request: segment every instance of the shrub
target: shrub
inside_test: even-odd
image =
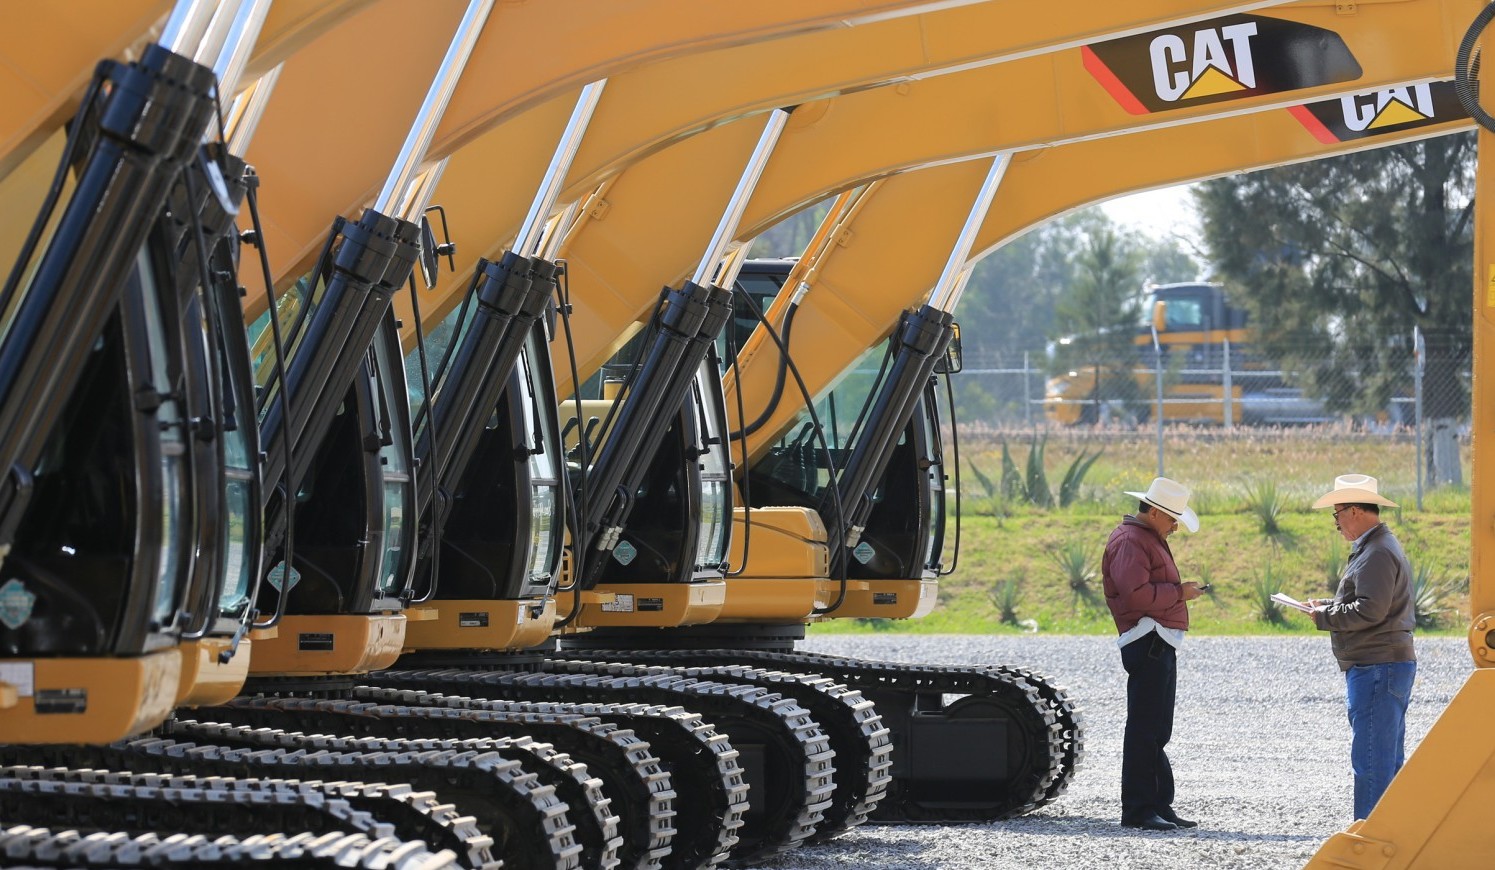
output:
[[[1331,595],[1337,592],[1341,576],[1346,563],[1346,553],[1342,537],[1336,532],[1327,539],[1319,551],[1319,566],[1328,591]]]
[[[1420,557],[1413,560],[1412,595],[1414,610],[1415,626],[1420,629],[1437,629],[1444,625],[1446,615],[1454,610],[1445,604],[1450,584],[1435,577],[1435,569],[1431,561]]]
[[[1257,572],[1251,582],[1251,593],[1256,615],[1260,620],[1276,625],[1285,624],[1284,613],[1280,605],[1272,600],[1272,596],[1282,591],[1283,586],[1282,579],[1276,572],[1272,563],[1269,559]]]
[[[1071,607],[1073,613],[1082,602],[1087,608],[1095,606],[1099,601],[1093,583],[1098,574],[1098,561],[1095,549],[1082,541],[1074,540],[1050,550],[1049,555],[1060,568],[1062,577],[1072,594]]]
[[[1032,441],[1027,459],[1025,480],[1027,500],[1036,506],[1046,508],[1053,506],[1053,499],[1046,476],[1043,457],[1047,441],[1046,437],[1040,440],[1036,438]]]
[[[1017,614],[1017,609],[1021,592],[1021,582],[1015,578],[1009,578],[993,585],[990,591],[990,598],[998,612],[1000,623],[1019,627],[1019,620]]]
[[[1083,480],[1090,468],[1101,455],[1103,451],[1099,450],[1094,454],[1087,457],[1086,452],[1082,449],[1080,453],[1071,463],[1067,469],[1061,482],[1058,501],[1061,508],[1069,507],[1078,498]]]
[[[1263,534],[1269,537],[1280,537],[1283,532],[1279,519],[1284,509],[1286,501],[1274,480],[1263,478],[1246,483],[1245,496],[1249,511],[1257,517]]]
[[[971,513],[992,515],[997,518],[999,527],[1007,514],[1007,500],[998,485],[972,462],[966,464],[982,490],[982,498],[967,501],[971,506]]]

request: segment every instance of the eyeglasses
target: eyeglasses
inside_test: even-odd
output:
[[[1345,506],[1343,507],[1335,508],[1333,511],[1333,515],[1336,520],[1343,512],[1353,509],[1353,506]]]

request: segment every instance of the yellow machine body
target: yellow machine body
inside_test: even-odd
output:
[[[248,637],[242,639],[227,661],[221,661],[221,655],[233,648],[230,638],[205,637],[197,640],[184,642],[177,647],[181,658],[179,682],[174,705],[180,707],[212,706],[225,703],[239,694],[248,676],[252,642]]]
[[[31,3],[24,0],[7,0],[0,12],[6,20],[6,38],[0,48],[0,91],[6,98],[0,105],[0,178],[8,175],[74,114],[97,64],[104,58],[127,58],[155,39],[173,5],[169,0],[84,0],[62,3]],[[270,7],[246,70],[246,85],[306,45],[311,38],[334,25],[371,0],[281,0]],[[48,174],[55,165],[54,159],[47,164]]]
[[[590,200],[586,211],[593,219],[605,216],[611,199],[592,195],[596,188],[642,157],[717,126],[783,106],[800,105],[885,84],[903,88],[916,77],[1025,58],[1080,44],[1101,34],[1137,33],[1180,21],[1260,9],[1273,3],[1163,0],[1144,5],[1081,0],[1063,17],[1027,0],[989,0],[983,3],[907,7],[914,14],[863,23],[848,29],[822,29],[690,55],[666,57],[610,75],[602,99],[560,196],[560,202]],[[542,172],[576,99],[578,82],[480,132],[476,125],[466,124],[453,152],[445,135],[458,124],[443,122],[433,153],[450,156],[436,198],[462,217],[463,236],[482,240],[469,252],[496,259],[520,226],[527,204],[526,196],[493,196],[493,190],[526,192]],[[437,321],[458,303],[463,280],[445,275],[424,315]],[[726,154],[713,154],[707,161],[723,171],[732,165]],[[503,94],[491,88],[482,95],[502,105]],[[754,20],[766,20],[763,4],[754,4]],[[636,276],[647,283],[659,283],[659,275]],[[460,117],[466,111],[453,107],[446,118]],[[586,304],[603,306],[611,300],[599,299]]]
[[[273,190],[277,208],[266,213],[265,232],[278,288],[292,282],[312,265],[334,214],[352,215],[373,199],[393,162],[466,5],[459,2],[425,3],[417,9],[404,0],[376,0],[327,31],[286,62],[247,158],[262,175],[267,203]],[[508,201],[522,211],[533,194],[580,87],[640,65],[709,50],[815,30],[859,29],[862,23],[912,14],[937,0],[764,0],[745,16],[740,5],[719,1],[683,4],[671,0],[538,2],[497,3],[488,19],[436,131],[426,158],[433,163],[517,113],[559,97],[560,123],[551,131],[543,131],[520,152],[541,154],[537,163],[522,162],[520,153],[503,155],[480,181],[481,201]],[[398,50],[380,54],[377,86],[335,90],[372,46],[389,43],[390,34],[398,34]],[[266,306],[262,277],[246,270],[246,311],[253,318]],[[516,186],[505,188],[500,172],[518,166]],[[336,154],[336,160],[306,160],[308,153]],[[357,147],[342,144],[351,131],[357,132]],[[466,210],[446,201],[455,218]],[[544,38],[516,38],[516,34],[544,34]]]
[[[406,650],[472,649],[477,650],[508,650],[530,648],[544,641],[551,633],[556,617],[556,603],[552,598],[539,605],[526,602],[503,600],[454,600],[432,600],[406,612],[408,622],[403,643]]]
[[[312,676],[365,673],[392,666],[404,647],[407,623],[403,613],[380,614],[320,615],[286,615],[276,627],[276,636],[256,642],[249,667],[251,676]]]
[[[1490,724],[1495,721],[1495,533],[1495,443],[1477,434],[1472,440],[1470,603],[1469,643],[1474,669],[1368,816],[1330,838],[1307,865],[1310,870],[1388,870],[1481,867],[1489,863],[1490,836],[1487,809],[1495,799],[1495,745]],[[1478,161],[1475,192],[1473,319],[1474,358],[1471,400],[1474,433],[1489,433],[1495,425],[1495,381],[1488,370],[1495,348],[1495,247],[1495,134],[1482,128],[1478,132]],[[1481,45],[1488,52],[1495,44],[1487,30]]]
[[[987,253],[1038,223],[1115,196],[1246,170],[1297,162],[1410,139],[1471,129],[1469,118],[1429,119],[1427,125],[1368,138],[1326,143],[1314,137],[1290,110],[1281,109],[1016,153],[974,242],[977,255]],[[959,233],[961,218],[981,186],[987,166],[981,161],[937,166],[884,179],[810,278],[812,289],[800,304],[796,322],[797,334],[817,336],[814,344],[796,355],[796,363],[812,395],[826,389],[862,352],[890,333],[902,309],[921,302],[939,277],[940,258],[903,256],[907,250],[947,250]],[[747,340],[740,358],[742,394],[749,413],[765,405],[773,387],[777,351],[760,331]],[[792,405],[780,408],[749,441],[749,456],[755,459],[767,451],[792,422],[800,407]],[[771,322],[781,323],[788,299],[779,299],[766,312]],[[729,407],[735,406],[736,379],[729,371],[726,382]]]
[[[1423,79],[1449,77],[1457,34],[1448,22],[1470,18],[1478,5],[1470,0],[1412,0],[1394,4],[1361,4],[1353,14],[1339,15],[1328,5],[1276,7],[1262,14],[1336,34],[1362,65],[1362,74],[1354,79],[1270,94],[1239,91],[1216,100],[1140,116],[1132,113],[1085,67],[1086,48],[1069,49],[901,84],[849,93],[799,106],[792,115],[744,215],[737,239],[743,244],[782,218],[830,195],[873,179],[942,163],[1205,120],[1225,114],[1268,109]],[[612,179],[584,209],[585,218],[564,245],[575,306],[572,327],[581,377],[595,371],[629,336],[618,327],[647,317],[661,285],[676,282],[690,271],[709,238],[762,128],[759,118],[745,118],[718,126],[638,160]],[[458,184],[457,166],[450,164],[442,185]],[[568,392],[568,373],[559,373],[558,390]],[[1398,34],[1389,51],[1387,33]],[[444,297],[434,308],[455,303]]]
[[[719,617],[726,598],[726,582],[721,580],[705,580],[687,583],[635,583],[619,584],[599,583],[591,593],[583,595],[580,612],[570,625],[571,630],[605,627],[679,627],[713,622]],[[557,603],[561,616],[570,616],[573,597],[562,593]]]
[[[130,658],[45,658],[0,661],[0,743],[107,743],[137,734],[164,721],[176,702],[182,659],[180,652],[174,648]]]
[[[1188,383],[1165,383],[1162,411],[1164,421],[1223,424],[1225,420],[1225,388],[1223,383]],[[1088,398],[1094,396],[1097,380],[1096,368],[1078,364],[1073,370],[1054,374],[1048,379],[1042,409],[1049,422],[1061,425],[1073,425],[1081,422]],[[1202,331],[1198,329],[1169,329],[1166,324],[1156,332],[1159,345],[1172,353],[1187,353],[1198,345],[1217,346],[1228,341],[1233,354],[1248,351],[1256,340],[1255,331],[1248,327]],[[1153,386],[1153,372],[1144,362],[1151,355],[1152,339],[1148,331],[1140,330],[1132,341],[1138,352],[1131,374],[1140,390]],[[1242,400],[1244,392],[1238,384],[1233,384],[1230,393],[1234,420],[1243,418]],[[1154,303],[1154,311],[1165,303]]]

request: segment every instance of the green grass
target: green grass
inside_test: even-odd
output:
[[[1213,433],[1169,435],[1166,472],[1195,489],[1190,503],[1201,516],[1200,533],[1177,532],[1169,539],[1184,580],[1211,581],[1214,593],[1191,604],[1191,630],[1204,634],[1306,634],[1316,631],[1303,615],[1287,611],[1279,625],[1261,619],[1257,588],[1270,564],[1270,583],[1298,598],[1326,597],[1330,561],[1342,561],[1349,547],[1338,535],[1329,512],[1308,510],[1311,501],[1329,488],[1336,474],[1359,471],[1380,477],[1385,492],[1405,506],[1382,515],[1419,565],[1434,566],[1446,619],[1437,633],[1462,634],[1466,618],[1470,547],[1468,487],[1445,487],[1427,492],[1422,513],[1413,509],[1415,472],[1412,444],[1341,433],[1306,431],[1271,436],[1249,431],[1233,437]],[[1145,433],[1109,433],[1103,437],[1050,437],[1044,459],[1050,473],[1062,473],[1082,450],[1106,447],[1086,476],[1077,501],[1064,509],[1008,504],[1001,516],[974,514],[984,506],[967,502],[959,572],[941,580],[938,608],[924,619],[871,625],[837,620],[813,626],[813,632],[1020,633],[1026,629],[1002,623],[993,588],[1010,580],[1017,589],[1003,601],[1018,621],[1036,621],[1040,632],[1111,634],[1116,630],[1105,605],[1076,604],[1070,573],[1057,562],[1054,554],[1087,549],[1097,553],[1123,514],[1134,512],[1137,503],[1122,490],[1144,490],[1154,473],[1155,449]],[[1249,482],[1271,479],[1279,506],[1272,517],[1277,533],[1265,536],[1263,517],[1253,508]],[[1000,449],[966,440],[962,450],[983,468],[1000,468]],[[1099,576],[1091,584],[1100,592]]]

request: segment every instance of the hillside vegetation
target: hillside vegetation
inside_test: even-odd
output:
[[[1384,491],[1403,506],[1381,514],[1407,549],[1419,586],[1420,630],[1463,631],[1466,622],[1470,536],[1468,487],[1443,487],[1425,494],[1423,512],[1415,510],[1413,448],[1409,440],[1334,431],[1241,432],[1237,434],[1170,432],[1165,448],[1167,474],[1192,486],[1202,530],[1192,535],[1181,529],[1169,540],[1184,579],[1211,582],[1212,594],[1192,605],[1192,630],[1209,634],[1312,632],[1308,619],[1269,606],[1270,593],[1279,590],[1300,598],[1328,595],[1348,552],[1328,512],[1307,509],[1313,498],[1329,489],[1336,474],[1357,471],[1379,476]],[[957,571],[941,580],[939,607],[925,619],[912,621],[844,620],[816,625],[813,632],[880,631],[927,633],[1109,633],[1115,631],[1100,590],[1099,559],[1106,538],[1124,513],[1133,512],[1137,503],[1123,491],[1145,489],[1155,470],[1155,446],[1144,431],[1057,434],[1044,444],[1042,481],[1051,483],[1051,507],[1036,506],[1023,494],[1002,491],[1001,437],[966,438],[965,491],[962,538]],[[1091,455],[1100,450],[1068,507],[1059,507],[1058,491],[1067,472],[1082,452]],[[1029,439],[1007,438],[1012,468],[1028,479]],[[990,492],[970,469],[972,465],[993,485]]]

